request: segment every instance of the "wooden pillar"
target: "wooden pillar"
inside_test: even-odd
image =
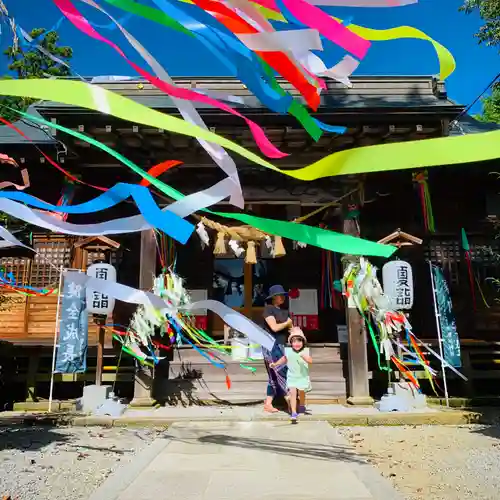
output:
[[[367,351],[366,334],[364,322],[353,301],[349,299],[347,304],[346,315],[348,334],[348,397],[347,402],[352,405],[368,405],[373,403],[373,399],[370,396],[369,389],[368,368]],[[351,220],[344,220],[344,233],[356,237],[360,236],[357,225]],[[358,260],[356,257],[350,256],[346,256],[348,261]]]
[[[98,316],[95,321],[98,325],[98,340],[97,349],[96,372],[96,385],[99,386],[102,384],[103,364],[104,350],[105,334],[105,330],[104,326],[106,322],[106,317]]]
[[[156,243],[154,230],[141,231],[140,261],[139,288],[142,290],[148,291],[152,289],[154,281],[154,277],[156,276]]]
[[[156,272],[156,244],[154,230],[141,231],[139,282],[139,289],[149,291],[153,287],[154,279]],[[137,362],[134,380],[134,395],[131,406],[149,406],[153,404],[153,400],[151,396],[153,377],[153,370],[148,367],[140,366]]]

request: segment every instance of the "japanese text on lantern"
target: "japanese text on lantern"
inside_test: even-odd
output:
[[[87,301],[90,313],[94,314],[107,315],[111,313],[114,309],[115,299],[106,294],[94,289],[89,285],[87,289]],[[87,274],[93,278],[108,282],[116,282],[116,270],[112,265],[105,263],[97,263],[90,266],[87,271]]]
[[[108,296],[95,291],[93,291],[93,295],[92,308],[107,309],[109,305],[109,300]],[[96,268],[95,275],[96,279],[108,280],[108,269],[99,267],[100,268]]]
[[[397,277],[396,298],[396,302],[397,306],[407,306],[411,305],[411,289],[409,283],[408,267],[402,265],[397,268]]]
[[[66,274],[65,278],[61,306],[61,311],[59,335],[59,348],[57,352],[55,371],[59,373],[80,373],[86,371],[87,334],[88,324],[85,297],[85,291],[81,284],[76,283],[70,279]]]

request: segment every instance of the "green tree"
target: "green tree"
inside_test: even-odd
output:
[[[500,0],[465,0],[464,4],[460,9],[468,14],[474,12],[478,12],[484,22],[484,24],[475,35],[478,39],[480,43],[484,43],[489,46],[500,46]]]
[[[479,42],[491,46],[500,46],[500,0],[465,0],[464,4],[460,9],[468,14],[475,12],[479,14],[484,23],[475,35]],[[483,107],[481,114],[474,117],[477,119],[484,122],[489,122],[500,123],[500,86],[497,84],[493,87],[491,95],[481,99]]]
[[[500,124],[500,86],[496,85],[493,89],[491,95],[486,97],[482,99],[482,110],[481,114],[474,116],[477,120],[484,122],[491,122]]]
[[[59,46],[59,36],[56,31],[48,31],[43,28],[35,28],[29,34],[33,40],[28,47],[19,43],[9,47],[3,52],[10,62],[7,68],[14,74],[4,76],[4,79],[11,78],[21,79],[32,78],[63,77],[71,75],[70,70],[67,65],[71,59],[73,54],[72,48],[67,46]],[[7,106],[24,112],[34,101],[28,98],[4,97],[0,99],[0,105]],[[19,119],[18,115],[4,108],[1,112],[2,116],[11,121]]]

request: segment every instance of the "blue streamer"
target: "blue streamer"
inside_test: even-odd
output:
[[[318,126],[323,130],[328,132],[340,134],[344,134],[347,129],[346,127],[342,126],[329,125],[315,118],[313,118],[313,119]]]
[[[167,0],[153,0],[160,10],[177,20],[186,27],[192,31],[196,38],[227,66],[231,68],[233,72],[265,106],[277,113],[286,114],[293,100],[291,95],[283,96],[270,87],[261,65],[260,58],[249,49],[230,31],[212,16],[201,9],[191,5],[178,3],[174,6]],[[230,58],[224,57],[225,53],[233,53]]]
[[[44,293],[50,290],[43,288],[37,288],[29,286],[30,285],[19,284],[16,280],[12,272],[6,274],[2,271],[0,271],[0,282],[10,286],[15,287],[23,288],[23,290],[30,290],[39,293]]]
[[[22,192],[0,191],[0,198],[5,198],[21,202],[36,208],[49,211],[72,214],[86,214],[105,210],[114,206],[131,196],[144,217],[148,223],[164,232],[181,243],[186,243],[194,230],[194,226],[184,219],[168,211],[162,211],[156,203],[147,187],[134,184],[118,183],[112,188],[93,199],[78,205],[64,206],[53,205],[38,199],[31,195]]]

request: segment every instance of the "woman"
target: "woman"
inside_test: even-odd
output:
[[[287,392],[286,385],[286,365],[277,370],[270,367],[271,364],[276,362],[284,356],[284,348],[289,329],[293,326],[288,309],[285,308],[286,296],[287,294],[281,285],[275,285],[270,287],[268,296],[265,301],[269,303],[264,307],[263,316],[263,326],[276,340],[273,349],[269,351],[263,348],[264,359],[266,368],[268,375],[268,383],[264,411],[274,413],[280,411],[273,406],[273,398],[280,396],[286,397]]]

